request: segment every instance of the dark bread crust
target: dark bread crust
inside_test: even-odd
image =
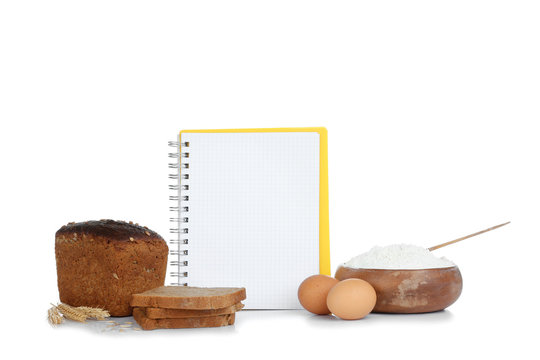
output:
[[[123,242],[128,241],[130,237],[148,240],[154,238],[163,239],[160,235],[144,226],[137,225],[130,222],[118,221],[107,219],[101,220],[93,220],[84,222],[70,223],[61,227],[56,233],[56,237],[68,235],[70,236],[76,233],[78,235],[87,235],[107,238],[108,240],[123,241]]]
[[[100,220],[81,223],[72,223],[62,227],[56,234],[55,250],[60,301],[73,306],[87,306],[104,308],[113,316],[129,316],[132,312],[130,301],[132,294],[141,292],[164,285],[168,253],[168,246],[161,236],[147,228],[132,224],[110,220]]]

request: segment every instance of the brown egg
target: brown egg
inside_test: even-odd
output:
[[[372,311],[376,303],[376,293],[373,287],[366,281],[359,279],[348,279],[340,282],[333,287],[328,294],[327,299],[327,305],[330,311],[335,315],[346,320],[354,320],[363,318]]]
[[[339,282],[337,279],[326,275],[314,275],[305,279],[300,285],[298,291],[298,298],[302,306],[307,310],[315,314],[323,315],[331,313],[327,305],[327,296],[331,288]]]

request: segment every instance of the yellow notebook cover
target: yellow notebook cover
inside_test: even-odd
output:
[[[248,295],[245,304],[247,309],[277,309],[300,308],[296,295],[297,287],[304,278],[315,273],[330,275],[327,129],[320,127],[303,128],[226,129],[218,130],[182,130],[178,141],[173,144],[178,146],[178,172],[170,175],[179,182],[170,188],[179,192],[170,198],[179,204],[170,209],[178,212],[178,226],[173,229],[176,236],[171,243],[171,274],[174,284],[207,287],[224,286],[245,287]]]

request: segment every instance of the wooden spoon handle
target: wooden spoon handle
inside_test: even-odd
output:
[[[465,236],[448,242],[447,242],[428,248],[429,251],[433,251],[445,246],[473,237],[481,234],[498,228],[508,224],[510,223],[510,221],[505,223],[497,225],[481,231]]]

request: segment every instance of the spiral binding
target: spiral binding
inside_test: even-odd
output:
[[[170,266],[172,270],[169,275],[175,279],[170,285],[183,286],[187,286],[187,282],[183,281],[188,275],[188,271],[183,270],[188,266],[188,262],[183,257],[188,255],[188,250],[183,247],[190,242],[186,237],[188,233],[188,229],[186,225],[189,221],[189,206],[180,206],[180,201],[189,201],[189,195],[182,195],[182,191],[189,190],[189,185],[180,183],[182,179],[189,179],[189,174],[186,172],[189,167],[189,163],[184,162],[189,156],[189,152],[181,152],[182,147],[189,148],[189,142],[169,141],[168,146],[175,148],[175,152],[168,153],[168,158],[177,160],[168,164],[169,169],[175,169],[174,173],[169,174],[168,178],[176,182],[168,186],[169,190],[173,193],[169,196],[169,200],[174,202],[174,206],[170,206],[169,210],[173,215],[169,220],[171,224],[170,233],[174,236],[169,240],[170,248]]]

